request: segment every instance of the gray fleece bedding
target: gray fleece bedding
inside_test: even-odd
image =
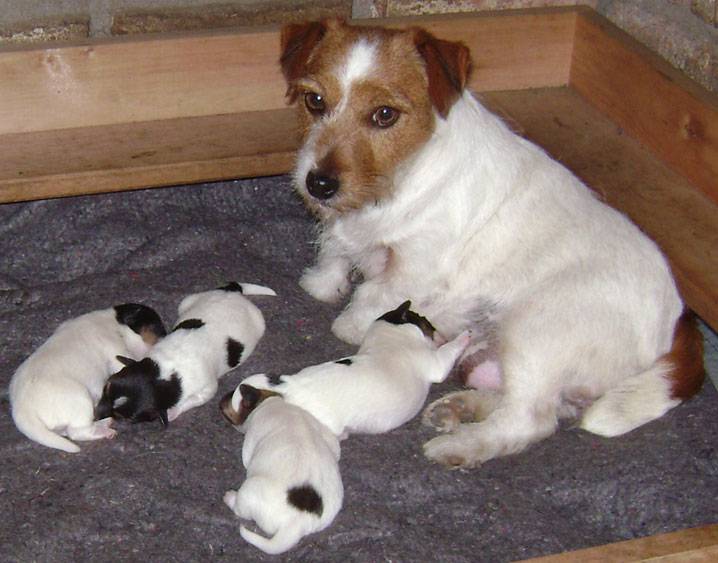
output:
[[[244,377],[257,372],[292,373],[312,363],[341,358],[355,349],[332,336],[329,325],[341,308],[316,302],[296,285],[300,274],[313,260],[313,221],[291,189],[288,176],[0,205],[0,552],[2,561],[262,561],[271,559],[240,539],[237,519],[221,500],[225,490],[239,487],[245,474],[240,459],[242,436],[219,415],[218,400]],[[330,528],[305,538],[282,561],[511,561],[718,522],[718,403],[714,386],[707,380],[700,394],[656,421],[615,440],[597,437],[565,423],[555,435],[520,454],[495,460],[471,471],[448,471],[424,459],[421,445],[434,434],[416,418],[393,432],[376,436],[352,436],[342,443],[340,466],[345,488],[344,506]],[[13,372],[65,319],[123,302],[136,301],[153,306],[171,327],[181,297],[235,280],[270,286],[279,296],[254,298],[268,322],[266,335],[246,362],[222,379],[216,399],[181,416],[164,430],[159,423],[119,426],[115,440],[80,443],[82,452],[70,455],[29,442],[12,424],[7,388]],[[458,386],[452,381],[432,387],[430,400]],[[712,354],[716,336],[704,327]],[[718,366],[713,354],[707,368],[715,376]]]

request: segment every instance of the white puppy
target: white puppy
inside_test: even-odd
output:
[[[260,310],[243,295],[276,295],[271,289],[251,284],[238,284],[234,282],[222,288],[188,296],[179,304],[177,321],[173,331],[141,361],[127,359],[123,369],[109,378],[97,409],[99,417],[111,417],[137,422],[159,419],[165,425],[185,411],[203,404],[213,397],[218,387],[218,378],[235,368],[251,354],[264,333],[265,323]]]
[[[424,403],[431,384],[444,381],[456,361],[471,340],[468,331],[450,342],[437,347],[433,325],[412,311],[408,300],[398,308],[385,314],[373,323],[355,356],[308,367],[291,376],[284,375],[275,380],[261,373],[244,379],[242,383],[279,393],[288,402],[304,408],[343,439],[349,433],[383,433],[398,427],[418,414]],[[234,393],[236,403],[237,388]]]
[[[450,338],[489,316],[495,324],[495,355],[487,365],[485,351],[468,350],[459,368],[473,390],[449,397],[426,419],[449,434],[435,438],[424,448],[427,456],[449,466],[470,466],[517,451],[555,431],[560,417],[580,416],[582,428],[604,436],[618,436],[658,417],[700,389],[703,379],[701,334],[685,311],[667,262],[656,245],[623,215],[599,201],[581,181],[538,147],[516,135],[465,89],[472,64],[468,49],[460,43],[442,40],[419,28],[389,29],[330,21],[286,26],[283,30],[281,62],[290,101],[297,101],[301,144],[294,173],[295,187],[322,222],[317,264],[302,275],[301,286],[319,300],[336,301],[350,293],[353,273],[362,274],[349,304],[332,326],[336,336],[357,344],[378,314],[404,299],[411,299],[418,312],[431,318],[440,332]]]
[[[117,355],[142,358],[156,342],[166,334],[158,314],[147,306],[136,304],[123,304],[110,309],[95,311],[62,323],[50,338],[22,363],[13,376],[9,388],[13,419],[19,430],[29,438],[43,445],[72,453],[80,451],[78,446],[60,435],[65,435],[74,440],[93,440],[114,437],[115,431],[110,427],[111,419],[95,420],[94,408],[101,395],[106,379],[121,367]]]
[[[245,480],[238,491],[226,491],[223,501],[241,518],[252,520],[266,533],[273,536],[268,539],[241,526],[240,533],[245,540],[267,553],[274,554],[285,552],[297,544],[303,536],[325,529],[332,522],[342,506],[343,486],[338,465],[340,447],[336,436],[325,426],[304,410],[288,403],[274,393],[242,384],[236,396],[227,395],[220,404],[226,417],[242,431],[246,431],[242,451],[242,460],[247,471]]]

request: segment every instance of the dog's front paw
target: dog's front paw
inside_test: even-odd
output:
[[[306,292],[317,300],[329,303],[336,303],[350,293],[351,288],[351,284],[347,273],[342,270],[314,267],[306,269],[300,280],[299,284]]]
[[[364,326],[357,322],[355,317],[351,314],[345,311],[336,318],[332,325],[332,332],[341,340],[354,345],[359,345],[362,341],[369,326]]]

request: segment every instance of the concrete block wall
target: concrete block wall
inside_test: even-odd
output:
[[[711,91],[718,92],[718,0],[393,0],[59,0],[0,0],[0,43],[38,41],[70,40],[144,33],[170,32],[271,23],[286,23],[330,16],[364,18],[386,17],[418,14],[587,4],[592,6],[609,19]]]

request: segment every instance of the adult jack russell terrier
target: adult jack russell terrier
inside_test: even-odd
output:
[[[352,272],[362,275],[348,305],[332,325],[337,337],[358,344],[377,315],[407,298],[449,338],[490,321],[495,325],[497,364],[487,369],[481,337],[467,349],[458,369],[472,390],[456,393],[430,406],[424,419],[446,433],[425,444],[425,455],[448,466],[471,466],[518,451],[554,432],[561,417],[578,416],[584,429],[605,436],[617,436],[657,418],[699,390],[703,379],[701,335],[682,303],[667,262],[657,246],[624,216],[602,203],[575,176],[538,147],[514,134],[502,121],[485,109],[466,88],[472,60],[464,44],[442,40],[419,28],[396,30],[330,21],[286,26],[282,31],[280,64],[288,85],[288,100],[297,103],[301,142],[294,174],[295,187],[321,222],[317,263],[301,277],[301,286],[318,300],[336,301],[352,292]]]

